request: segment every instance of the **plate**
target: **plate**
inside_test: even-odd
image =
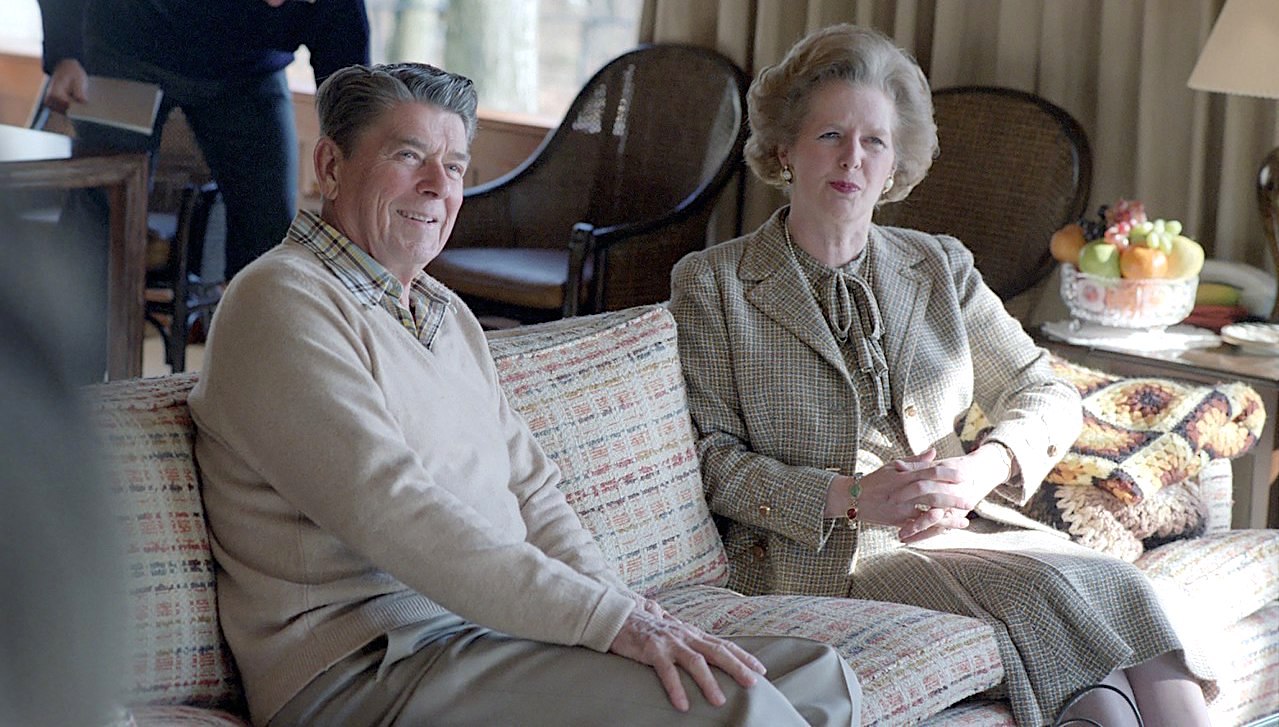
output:
[[[1235,345],[1245,352],[1266,355],[1279,355],[1279,324],[1259,323],[1238,323],[1225,326],[1221,330],[1221,336],[1224,341]]]
[[[1180,351],[1191,349],[1212,348],[1220,346],[1222,339],[1210,330],[1186,324],[1180,324],[1150,329],[1117,328],[1076,319],[1066,321],[1046,322],[1039,326],[1043,332],[1053,338],[1075,345],[1087,346],[1123,352]]]

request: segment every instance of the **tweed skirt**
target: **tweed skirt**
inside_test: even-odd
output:
[[[848,593],[849,597],[897,602],[979,618],[993,626],[1006,674],[1005,683],[996,689],[1007,692],[1018,725],[1049,725],[1071,695],[1087,685],[1099,682],[1114,669],[1129,667],[1168,652],[1180,652],[1210,698],[1216,695],[1215,681],[1203,661],[1187,653],[1160,605],[1149,581],[1132,565],[1046,533],[1011,529],[979,533],[958,531],[912,546],[901,546],[893,528],[864,526],[859,539],[859,555]]]

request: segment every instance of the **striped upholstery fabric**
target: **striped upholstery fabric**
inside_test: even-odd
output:
[[[717,635],[783,635],[805,637],[833,645],[849,660],[863,688],[862,723],[878,725],[906,725],[998,684],[1003,679],[1003,669],[991,628],[975,619],[886,602],[787,595],[744,597],[730,590],[706,586],[686,586],[657,595],[659,602],[674,615]]]
[[[203,709],[175,705],[171,706],[149,706],[135,707],[132,711],[130,727],[249,727],[250,723],[246,720],[221,710]]]
[[[1007,702],[998,702],[987,700],[968,700],[920,723],[921,727],[1017,727]]]
[[[1234,530],[1193,539],[1173,542],[1145,554],[1134,563],[1160,588],[1175,588],[1176,600],[1191,604],[1197,611],[1195,619],[1199,626],[1214,633],[1246,617],[1279,598],[1279,530]]]
[[[1266,716],[1279,714],[1279,603],[1271,603],[1260,611],[1220,632],[1218,637],[1222,643],[1229,645],[1229,658],[1220,667],[1221,697],[1210,705],[1214,725],[1243,725]]]
[[[525,416],[535,437],[564,473],[561,489],[625,581],[641,594],[684,583],[721,584],[726,578],[727,559],[704,499],[675,337],[675,321],[663,306],[649,306],[492,334],[489,343],[510,404]]]
[[[1279,711],[1279,601],[1279,530],[1234,530],[1171,543],[1146,553],[1135,564],[1149,576],[1165,610],[1186,645],[1198,650],[1215,676],[1219,694],[1208,703],[1218,725],[1239,725]]]
[[[89,388],[91,415],[102,434],[109,465],[117,475],[111,485],[128,546],[126,565],[132,651],[123,667],[128,670],[129,702],[138,703],[237,707],[241,702],[238,678],[217,620],[214,570],[192,451],[194,430],[185,401],[196,379],[192,373],[153,379],[124,381]]]

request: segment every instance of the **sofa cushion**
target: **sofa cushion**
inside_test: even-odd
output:
[[[1010,705],[1005,701],[994,701],[986,699],[974,699],[963,702],[919,723],[923,727],[1017,727],[1012,715]]]
[[[535,437],[564,473],[561,489],[625,582],[642,594],[684,583],[722,584],[726,578],[727,559],[704,498],[677,346],[675,322],[664,306],[647,306],[490,334],[490,345],[504,390],[513,407],[524,415]]]
[[[98,385],[87,389],[92,419],[100,430],[109,467],[115,474],[110,485],[128,546],[125,556],[131,651],[125,663],[130,702],[240,707],[241,699],[237,675],[217,619],[214,569],[193,457],[193,428],[186,405],[187,396],[197,377],[191,374]]]
[[[249,727],[251,722],[224,711],[173,705],[147,706],[136,707],[131,711],[130,720],[126,727]]]
[[[1005,675],[991,627],[973,618],[887,602],[789,595],[746,597],[726,589],[707,586],[688,586],[659,594],[656,599],[672,614],[707,631],[722,636],[754,635],[803,637],[834,645],[854,669],[863,689],[862,723],[867,724],[912,724],[963,699],[997,685]]]
[[[1146,553],[1134,562],[1163,593],[1194,611],[1194,624],[1210,636],[1250,615],[1279,598],[1279,530],[1235,530],[1168,544]]]
[[[1226,653],[1217,673],[1220,697],[1208,706],[1215,725],[1244,725],[1267,716],[1279,714],[1279,603],[1271,603],[1259,611],[1225,629],[1216,636]]]

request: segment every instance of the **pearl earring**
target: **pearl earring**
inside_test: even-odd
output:
[[[883,190],[884,194],[888,192],[893,188],[894,184],[894,178],[890,176],[886,181]]]
[[[781,177],[782,181],[786,184],[791,184],[793,180],[793,174],[789,166],[784,166],[781,172]]]

